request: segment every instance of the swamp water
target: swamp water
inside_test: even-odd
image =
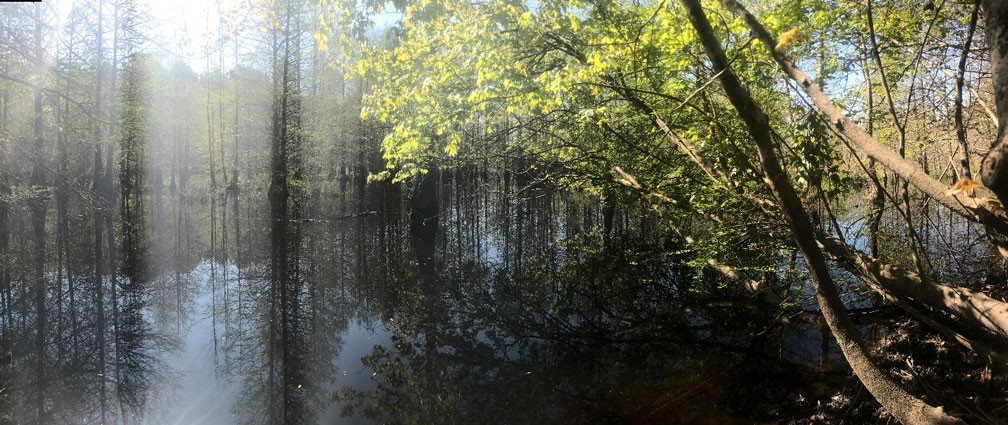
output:
[[[220,424],[239,423],[448,423],[749,423],[798,417],[833,399],[846,373],[834,349],[822,344],[817,326],[774,324],[778,312],[747,308],[740,290],[682,265],[677,246],[650,212],[603,208],[598,201],[543,187],[520,175],[461,172],[429,175],[419,184],[390,185],[343,178],[309,191],[279,232],[271,222],[265,188],[231,191],[212,198],[158,193],[147,229],[150,243],[145,259],[151,270],[140,282],[120,275],[113,306],[105,305],[107,326],[103,351],[87,321],[71,320],[63,310],[93,313],[94,305],[78,293],[75,307],[61,296],[49,314],[60,343],[46,355],[53,365],[40,383],[29,368],[9,378],[10,413],[13,418],[30,417],[40,397],[51,422]],[[30,332],[20,345],[30,349]]]

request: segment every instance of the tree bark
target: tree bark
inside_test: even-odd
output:
[[[948,415],[940,408],[930,406],[901,388],[874,365],[855,325],[847,313],[837,289],[830,276],[826,261],[811,232],[812,224],[787,175],[779,163],[775,153],[769,124],[765,113],[759,108],[728,65],[728,61],[698,0],[680,0],[687,11],[688,17],[698,36],[729,99],[744,121],[757,146],[764,173],[764,178],[774,195],[791,228],[793,237],[805,259],[822,313],[841,349],[855,373],[873,396],[900,421],[907,424],[958,423],[962,421]]]
[[[1008,126],[1008,2],[1001,0],[983,0],[982,5],[986,26],[986,36],[990,58],[990,63],[998,121],[998,131],[991,148],[984,159],[981,166],[981,180],[996,195],[1003,205],[1008,205],[1008,135],[1006,135],[1006,126]]]

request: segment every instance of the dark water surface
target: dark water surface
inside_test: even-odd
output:
[[[264,187],[199,199],[176,193],[158,194],[147,230],[151,241],[144,254],[150,271],[140,277],[118,276],[114,307],[106,302],[105,351],[100,350],[92,321],[63,318],[61,311],[95,312],[96,302],[78,294],[73,308],[65,297],[53,301],[54,341],[46,359],[55,365],[40,382],[29,368],[9,379],[13,419],[35,417],[40,392],[47,422],[225,424],[250,423],[747,423],[784,418],[829,399],[828,391],[811,384],[828,379],[817,328],[773,325],[776,312],[746,308],[740,291],[681,263],[676,245],[651,213],[630,208],[609,209],[597,199],[543,187],[521,175],[462,172],[429,175],[419,183],[395,185],[344,179],[310,189],[279,231],[272,221]],[[32,333],[25,332],[23,345],[28,348]]]

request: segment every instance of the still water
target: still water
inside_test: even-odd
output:
[[[100,299],[80,294],[96,288],[81,277],[75,298],[54,297],[43,374],[33,367],[30,328],[13,333],[12,353],[23,349],[24,367],[7,377],[7,419],[24,423],[40,416],[53,423],[301,424],[440,423],[744,423],[800,417],[831,396],[819,381],[835,380],[829,346],[823,351],[816,326],[779,324],[778,311],[748,307],[740,290],[682,263],[679,247],[653,214],[633,206],[619,207],[538,184],[529,176],[468,171],[427,175],[421,182],[396,185],[345,178],[307,190],[280,227],[271,218],[265,187],[201,197],[175,193],[156,194],[146,229],[150,242],[143,255],[149,272],[133,276],[119,274],[114,292]],[[92,319],[102,308],[104,320]]]

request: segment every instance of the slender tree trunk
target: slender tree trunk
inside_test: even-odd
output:
[[[106,385],[107,379],[106,361],[107,357],[106,348],[106,334],[105,303],[103,266],[104,260],[102,243],[104,232],[103,228],[105,209],[109,207],[103,190],[102,181],[103,170],[102,161],[102,149],[103,137],[102,119],[94,122],[94,157],[92,191],[92,195],[94,214],[94,242],[93,246],[94,256],[94,278],[96,317],[96,341],[98,353],[98,373],[101,422],[107,423],[108,406]],[[104,34],[102,22],[103,18],[103,0],[98,0],[96,39],[95,43],[97,54],[95,83],[95,116],[104,117],[102,108],[104,71],[103,40]]]
[[[0,385],[9,385],[13,369],[13,311],[10,275],[7,258],[9,254],[10,237],[9,205],[6,200],[11,191],[7,177],[0,172],[0,301],[0,309],[0,318],[3,322],[0,332],[0,343],[4,347],[0,352]],[[6,168],[9,164],[7,159],[9,132],[8,124],[10,99],[8,91],[4,91],[0,97],[0,167]],[[0,394],[0,415],[12,418],[13,402],[8,391]],[[12,423],[12,421],[3,420],[3,423]]]
[[[875,62],[879,73],[879,77],[894,127],[897,131],[899,142],[898,152],[901,159],[906,159],[906,134],[905,123],[899,119],[888,80],[877,43],[872,10],[873,0],[867,0],[866,15],[869,32],[868,37],[871,48],[871,55]],[[922,262],[913,221],[909,193],[909,183],[895,178],[894,182],[901,197],[906,238],[915,267],[921,273],[925,272]],[[897,209],[902,208],[894,204]]]
[[[119,263],[116,243],[115,202],[118,197],[116,193],[114,179],[115,161],[110,151],[106,151],[106,172],[103,180],[103,188],[108,204],[104,211],[104,229],[106,233],[105,241],[106,245],[108,264],[110,309],[112,313],[112,329],[114,352],[115,357],[113,361],[116,366],[114,375],[117,389],[117,399],[121,400],[121,394],[119,394],[118,384],[121,380],[119,366],[121,358],[120,341],[119,291],[120,287],[119,276]],[[109,150],[113,149],[109,144]],[[122,414],[120,409],[118,414]]]
[[[227,80],[223,73],[224,73],[224,40],[223,28],[219,26],[221,44],[218,48],[218,62],[220,71],[222,75],[221,79],[218,85],[218,91],[220,95],[220,100],[218,103],[218,118],[219,138],[218,142],[219,152],[218,156],[221,169],[221,174],[224,187],[229,183],[228,171],[226,166],[225,143],[225,104],[224,99],[225,91],[225,87]]]
[[[237,333],[240,339],[243,334],[243,328],[242,324],[243,314],[243,302],[242,259],[240,216],[239,214],[240,210],[239,193],[236,189],[233,199],[233,210],[235,239],[234,243],[236,272],[236,292],[237,296],[235,312],[237,319]],[[238,344],[238,351],[239,361],[244,360],[244,344]]]
[[[242,276],[242,270],[240,212],[240,198],[241,192],[238,181],[239,143],[241,135],[239,121],[240,112],[239,101],[239,92],[235,89],[233,108],[233,130],[234,136],[231,165],[232,169],[230,182],[228,184],[228,191],[233,203],[234,235],[234,261],[236,268],[236,301],[235,310],[237,335],[241,336],[243,331],[242,324],[242,303],[243,299]],[[234,62],[236,71],[239,67],[238,46],[238,40],[234,39]],[[243,360],[243,344],[238,344],[238,354],[239,362]]]
[[[872,204],[869,222],[869,248],[873,256],[879,259],[879,229],[885,206],[885,188],[877,170],[875,159],[869,157],[868,168],[873,185],[873,191]],[[874,125],[874,93],[870,70],[867,64],[868,60],[866,58],[861,67],[865,81],[867,97],[866,102],[866,131],[869,136],[873,135]],[[868,52],[866,56],[871,55]]]
[[[973,8],[970,18],[967,36],[963,46],[958,65],[956,82],[955,99],[955,109],[954,116],[956,128],[956,134],[961,152],[960,165],[958,172],[960,178],[973,178],[970,168],[970,162],[969,147],[967,139],[967,133],[963,117],[963,91],[965,83],[965,74],[971,46],[978,20],[980,5],[979,0],[977,0]]]
[[[115,186],[116,163],[115,158],[115,143],[110,136],[107,143],[105,166],[102,188],[107,204],[104,210],[104,229],[106,233],[106,237],[109,283],[109,293],[110,307],[112,314],[112,340],[114,351],[114,378],[117,401],[117,418],[122,414],[122,396],[119,385],[122,381],[120,368],[121,360],[120,333],[118,260],[116,247],[115,202],[118,196]],[[111,124],[118,121],[118,105],[115,99],[117,93],[117,78],[119,62],[120,6],[119,0],[113,0],[113,33],[111,55],[112,61],[109,82],[111,97],[110,95],[108,120]],[[109,135],[116,134],[118,128],[114,127],[109,131]]]
[[[229,316],[230,312],[229,297],[228,249],[227,244],[228,239],[227,218],[228,201],[231,191],[228,185],[229,179],[226,165],[225,140],[224,100],[225,88],[225,82],[223,78],[218,88],[221,98],[218,106],[219,148],[219,155],[223,186],[224,188],[221,193],[222,200],[221,204],[220,225],[221,229],[220,236],[220,261],[222,278],[221,283],[221,298],[223,310],[223,327],[225,335],[231,334]],[[222,73],[224,68],[223,57],[223,43],[218,52],[219,64]],[[228,363],[228,355],[231,350],[225,345],[225,363]],[[216,199],[215,196],[212,200],[212,209],[216,209]]]
[[[210,272],[211,300],[211,312],[213,348],[213,358],[216,372],[218,368],[218,356],[219,352],[217,328],[217,263],[218,259],[217,246],[217,215],[216,210],[217,184],[214,137],[215,133],[215,125],[212,95],[214,91],[213,76],[211,69],[211,57],[210,38],[208,37],[205,45],[206,67],[206,73],[204,77],[206,81],[206,101],[205,110],[207,130],[208,165],[210,184]],[[209,35],[210,9],[206,10],[206,30]],[[222,142],[223,136],[222,130],[218,128],[218,135]],[[223,68],[218,71],[223,72]]]
[[[65,326],[63,317],[63,286],[65,281],[68,302],[67,315],[69,315],[70,329],[70,346],[74,361],[78,358],[78,318],[76,308],[76,283],[68,264],[69,218],[68,211],[69,189],[70,178],[69,173],[68,132],[66,128],[69,124],[70,110],[70,98],[64,98],[60,118],[62,124],[58,134],[57,143],[58,159],[56,184],[57,232],[57,294],[57,311],[61,316],[57,321],[61,335]],[[76,32],[71,29],[65,61],[69,62],[72,58],[73,51],[77,47],[73,34]],[[71,83],[69,78],[64,78],[64,90],[69,94]],[[61,351],[65,349],[66,345],[61,343],[60,347]]]
[[[8,257],[10,248],[10,206],[6,200],[11,192],[10,183],[4,174],[0,172],[0,297],[2,297],[3,319],[2,338],[5,347],[12,347],[11,343],[13,319],[13,305]],[[8,126],[10,99],[9,93],[5,91],[0,98],[2,102],[2,109],[0,109],[0,167],[7,168],[8,162],[6,155],[8,147],[9,130]],[[8,368],[11,357],[10,350],[2,350],[3,366]]]
[[[240,113],[239,100],[239,91],[235,89],[234,98],[234,109],[233,113],[234,117],[234,136],[231,180],[229,186],[236,196],[239,190],[238,183],[239,143],[240,145],[241,134],[239,122]],[[234,46],[234,52],[235,70],[239,69],[238,42],[236,38]],[[237,213],[236,218],[237,221]]]
[[[106,330],[105,286],[103,270],[104,259],[103,252],[104,221],[105,209],[110,208],[104,193],[102,183],[102,152],[101,143],[95,143],[93,187],[94,207],[94,276],[96,314],[96,326],[100,387],[101,413],[104,423],[106,414],[108,410],[106,385],[107,379],[106,362],[107,358],[106,347]]]
[[[284,405],[277,406],[277,350],[283,342],[279,340],[281,334],[278,330],[279,313],[283,303],[281,299],[283,288],[281,280],[284,275],[282,268],[286,266],[286,243],[285,239],[287,222],[286,211],[287,196],[286,181],[286,152],[283,128],[284,122],[283,117],[285,96],[285,70],[281,65],[281,40],[277,30],[272,34],[273,84],[271,156],[271,180],[268,196],[270,207],[271,230],[270,247],[270,289],[269,293],[270,313],[268,352],[268,373],[269,400],[271,423],[279,423],[284,416],[282,410]],[[279,393],[283,395],[285,383],[281,379]]]
[[[48,314],[46,305],[47,293],[47,281],[45,274],[46,247],[45,242],[45,223],[49,200],[47,168],[44,156],[45,149],[43,135],[43,107],[42,90],[45,50],[42,42],[43,16],[41,5],[36,5],[34,10],[35,30],[35,66],[38,73],[33,89],[34,105],[33,129],[34,133],[32,174],[31,179],[32,187],[39,192],[27,201],[32,218],[34,250],[34,272],[33,276],[35,297],[35,305],[37,317],[35,346],[37,363],[36,368],[37,391],[36,396],[37,412],[39,422],[45,422],[46,367],[46,355],[45,344]]]

